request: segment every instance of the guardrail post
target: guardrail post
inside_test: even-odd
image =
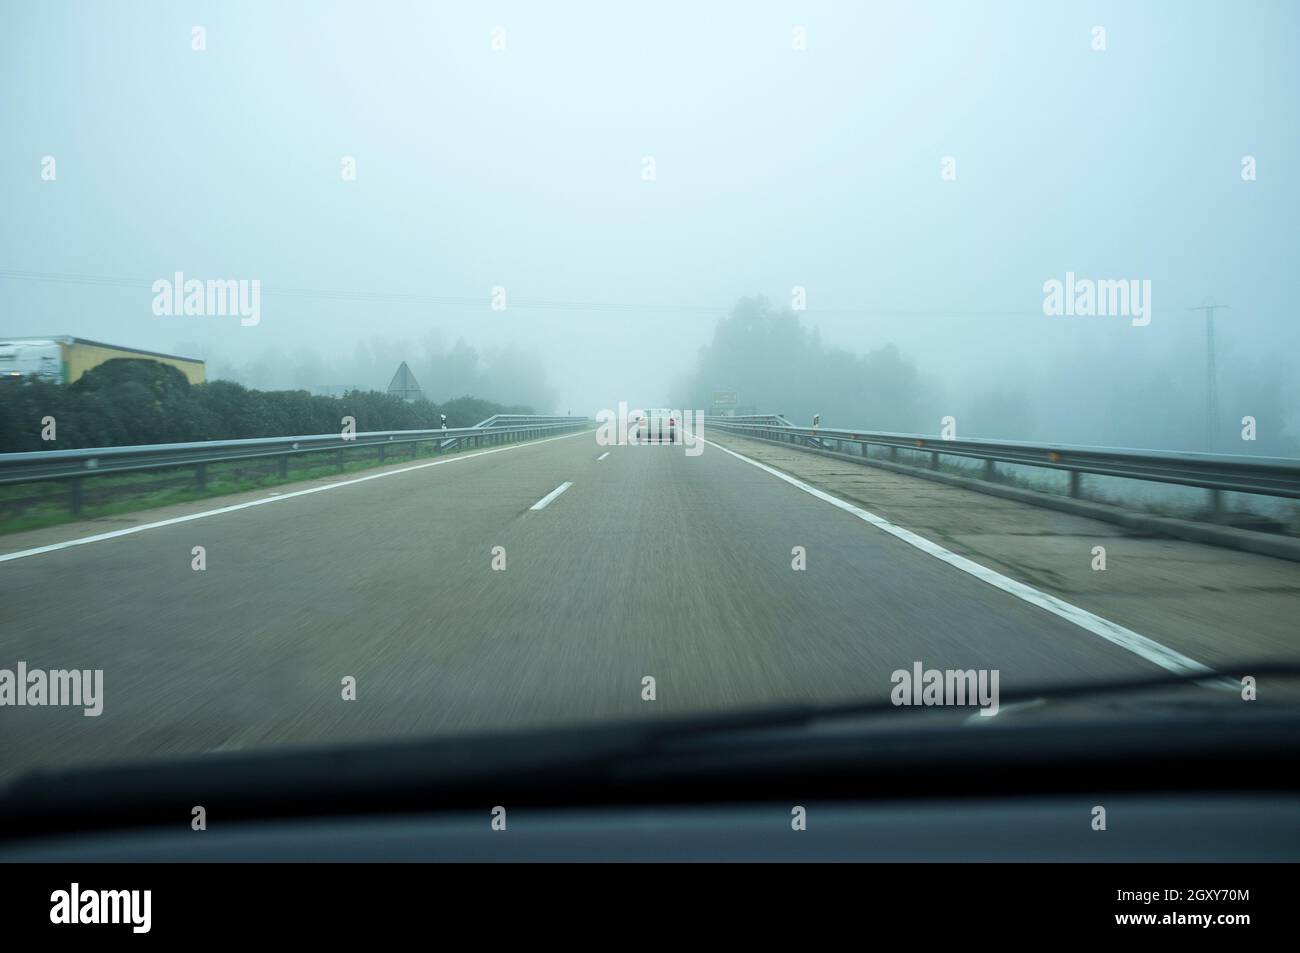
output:
[[[1081,494],[1081,475],[1079,471],[1070,471],[1069,488],[1069,497],[1078,498]]]
[[[889,451],[889,457],[892,462],[897,462],[898,458],[898,450],[897,446],[890,446]]]
[[[380,463],[383,463],[385,461],[386,453],[386,448],[384,444],[380,444],[378,448],[378,458]]]
[[[984,463],[984,468],[983,479],[987,481],[993,481],[995,478],[995,461],[991,459],[987,459]]]
[[[279,466],[279,474],[282,479],[287,479],[289,466],[289,454],[285,454],[280,457]]]
[[[207,463],[199,463],[196,467],[196,471],[195,475],[196,481],[196,485],[199,490],[206,490],[207,486]]]
[[[343,449],[340,448],[336,450],[336,464],[338,472],[343,472],[344,468]]]
[[[939,455],[937,451],[931,451],[929,461],[928,468],[932,470],[938,470],[938,462]]]
[[[1223,497],[1222,491],[1216,488],[1209,489],[1209,496],[1212,518],[1217,521],[1221,520],[1224,514]]]
[[[70,480],[70,486],[69,503],[71,511],[74,516],[80,516],[82,511],[83,503],[83,481],[81,477],[75,477]]]

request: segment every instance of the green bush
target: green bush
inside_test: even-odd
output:
[[[340,397],[314,396],[305,391],[257,391],[226,380],[191,386],[179,369],[150,360],[112,359],[92,369],[71,385],[21,380],[0,380],[0,452],[10,452],[331,433],[340,431],[343,416],[355,417],[357,432],[439,428],[445,412],[448,428],[469,427],[497,413],[528,414],[532,408],[503,406],[468,396],[448,401],[440,406],[426,400],[407,403],[396,397],[373,391],[352,391]],[[42,419],[55,418],[57,440],[41,440]]]

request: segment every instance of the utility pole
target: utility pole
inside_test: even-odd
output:
[[[1214,329],[1214,316],[1216,309],[1228,309],[1228,305],[1217,304],[1213,298],[1207,298],[1203,305],[1189,310],[1206,312],[1206,391],[1205,428],[1205,449],[1212,453],[1217,446],[1218,424],[1218,405]]]

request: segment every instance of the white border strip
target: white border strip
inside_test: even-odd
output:
[[[569,438],[595,431],[582,431],[555,437],[517,443],[502,447],[451,456],[443,459],[382,472],[311,488],[276,495],[242,503],[125,528],[109,532],[1,555],[0,562],[4,562],[143,532],[149,530],[237,511],[253,507],[401,474],[487,455]]]
[[[1158,642],[972,561],[866,510],[831,495],[779,470],[710,441],[705,441],[730,455],[756,467],[805,492],[861,519],[918,549],[980,580],[1064,619],[1171,672],[1179,674],[1196,674],[1213,672],[1209,667]]]
[[[542,510],[560,495],[573,485],[572,481],[565,481],[529,508],[534,511]]]

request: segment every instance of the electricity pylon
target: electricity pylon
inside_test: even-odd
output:
[[[1218,409],[1217,378],[1214,333],[1214,314],[1217,309],[1227,309],[1228,305],[1216,304],[1212,298],[1208,298],[1203,305],[1188,310],[1206,312],[1206,372],[1205,447],[1207,451],[1214,451],[1217,444],[1219,407]]]

